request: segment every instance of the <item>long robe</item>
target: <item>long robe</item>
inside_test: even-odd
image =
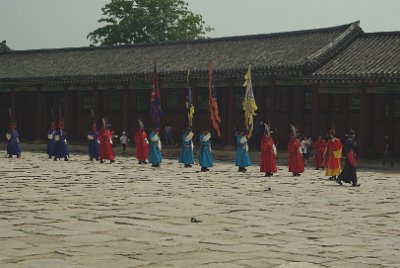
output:
[[[346,160],[345,165],[342,171],[339,176],[339,179],[344,182],[356,184],[357,182],[356,167],[356,162],[355,145],[353,139],[350,137],[348,137],[345,143],[343,150]]]
[[[15,155],[18,156],[21,154],[21,151],[19,143],[19,135],[18,131],[14,129],[10,129],[7,133],[6,136],[8,140],[7,147],[7,154],[11,156]]]
[[[109,129],[101,129],[99,133],[99,155],[101,160],[108,160],[112,161],[116,159],[115,158],[114,152],[112,147],[112,143],[111,132]]]
[[[213,165],[213,158],[211,152],[211,143],[210,136],[209,134],[205,135],[206,134],[201,134],[200,137],[199,160],[199,163],[202,168],[206,168],[214,166]]]
[[[147,135],[145,131],[139,128],[135,134],[134,139],[136,146],[136,156],[137,160],[144,161],[148,159],[149,149],[148,141],[147,139]]]
[[[68,148],[67,143],[67,139],[66,141],[67,136],[65,131],[61,129],[60,129],[55,132],[55,142],[53,150],[53,154],[55,158],[64,158],[68,156],[69,156]]]
[[[188,133],[183,134],[182,138],[182,142],[183,146],[179,157],[179,163],[182,163],[186,165],[190,165],[194,164],[193,142],[193,140],[192,142],[193,134],[194,133],[190,132]]]
[[[329,140],[327,143],[324,156],[326,160],[325,163],[325,169],[326,167],[325,175],[328,176],[338,176],[341,172],[341,164],[342,150],[343,146],[340,141],[339,139],[335,138],[333,140]]]
[[[88,149],[89,157],[92,158],[98,159],[99,157],[99,139],[98,141],[99,136],[99,132],[95,130],[90,130],[87,135],[89,143],[88,145]]]
[[[265,134],[262,139],[261,146],[261,157],[260,172],[276,173],[277,172],[276,161],[276,152],[274,148],[275,146],[274,141],[272,137],[267,137]]]
[[[321,168],[322,164],[323,166],[324,157],[324,153],[326,145],[326,141],[321,137],[320,137],[313,143],[314,159],[314,164],[316,168]]]
[[[157,165],[161,164],[162,160],[161,149],[161,141],[159,135],[153,132],[151,132],[149,136],[150,143],[149,148],[149,154],[148,159],[150,164],[151,163],[153,165]]]
[[[53,153],[55,142],[55,136],[56,130],[52,129],[50,129],[47,134],[47,140],[48,138],[47,147],[47,153],[49,157],[55,156],[53,154]]]
[[[291,134],[288,146],[289,158],[289,172],[293,172],[291,173],[296,174],[303,173],[304,171],[304,161],[303,163],[302,155],[300,150],[301,144],[300,140],[296,138]]]
[[[247,167],[252,165],[248,152],[248,141],[246,137],[239,134],[239,135],[236,136],[236,147],[237,145],[235,161],[236,166],[241,167]]]

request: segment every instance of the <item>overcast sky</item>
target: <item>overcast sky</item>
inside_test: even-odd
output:
[[[188,0],[191,10],[202,15],[207,25],[211,26],[215,29],[208,37],[228,36],[310,29],[340,25],[360,20],[361,26],[365,32],[383,31],[400,31],[400,0]],[[89,41],[85,38],[89,32],[100,26],[97,21],[101,16],[101,8],[111,0],[0,0],[0,40],[7,40],[7,45],[13,49],[26,49],[89,46]]]

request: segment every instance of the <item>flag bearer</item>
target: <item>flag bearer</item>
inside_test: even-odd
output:
[[[194,135],[190,128],[187,128],[185,132],[182,137],[183,146],[179,159],[179,163],[183,163],[185,167],[191,167],[194,163],[194,159],[193,148],[194,150],[193,142],[192,140]]]

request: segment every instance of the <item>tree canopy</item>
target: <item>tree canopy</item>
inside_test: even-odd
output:
[[[103,16],[98,22],[106,25],[99,28],[88,34],[87,38],[90,40],[93,45],[115,45],[141,43],[157,42],[173,40],[188,40],[204,38],[206,33],[214,30],[206,25],[201,15],[191,12],[188,8],[187,2],[180,0],[112,0],[102,8]]]

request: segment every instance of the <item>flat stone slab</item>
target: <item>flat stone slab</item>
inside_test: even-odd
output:
[[[270,178],[264,177],[257,166],[249,167],[247,173],[239,173],[232,162],[217,162],[210,172],[202,173],[198,165],[191,168],[184,168],[174,160],[164,160],[161,168],[153,168],[149,165],[139,165],[133,157],[118,157],[114,164],[91,162],[83,155],[72,155],[69,162],[48,160],[45,154],[26,152],[21,159],[0,158],[0,267],[211,267],[259,267],[296,268],[345,267],[400,267],[400,186],[400,174],[392,171],[358,170],[361,187],[339,186],[325,177],[323,171],[317,171],[309,167],[301,177],[292,177],[285,166],[279,166],[277,174]]]

